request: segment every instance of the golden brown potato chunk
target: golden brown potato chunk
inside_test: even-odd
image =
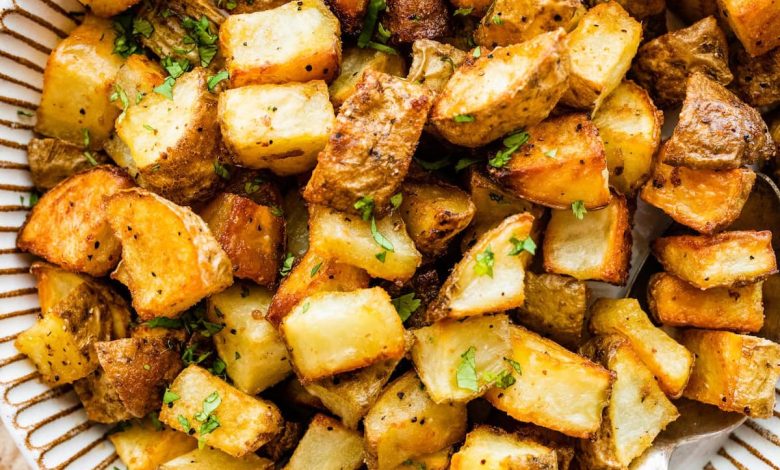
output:
[[[88,419],[95,422],[107,424],[116,423],[134,418],[122,402],[113,383],[106,379],[104,371],[99,368],[87,376],[73,383],[73,390],[83,406]]]
[[[152,93],[154,88],[163,83],[166,77],[166,72],[158,63],[141,54],[133,54],[127,58],[126,62],[120,67],[117,73],[114,85],[114,90],[116,93],[116,98],[113,102],[115,106],[121,109],[138,104],[144,95]]]
[[[744,101],[748,104],[755,107],[774,106],[780,102],[780,49],[775,49],[758,57],[752,57],[742,48],[738,48],[732,56],[732,66],[735,79],[732,85],[733,91]]]
[[[27,155],[32,181],[36,188],[43,191],[49,190],[65,179],[77,173],[90,169],[94,166],[87,158],[83,148],[60,139],[48,138],[32,138],[28,144],[27,149]],[[106,155],[101,152],[90,152],[89,154],[98,165],[109,161]]]
[[[397,193],[401,183],[405,177],[431,104],[431,94],[426,88],[380,72],[366,71],[354,94],[342,105],[328,143],[318,158],[318,162],[304,192],[304,197],[309,203],[324,204],[341,211],[358,213],[355,204],[362,198],[370,198],[377,213],[384,213],[392,196]]]
[[[535,274],[527,271],[525,279],[525,304],[521,307],[515,318],[522,324],[530,329],[547,337],[569,348],[577,348],[584,333],[588,299],[588,290],[585,282],[569,277],[555,274]]]
[[[499,48],[468,61],[457,69],[438,96],[430,115],[430,120],[440,134],[449,141],[455,144],[468,147],[479,147],[515,130],[535,125],[546,118],[568,86],[569,62],[567,58],[565,32],[561,29],[543,34],[523,43]]]
[[[474,35],[474,39],[480,46],[491,48],[524,42],[542,33],[562,28],[567,32],[573,30],[586,10],[582,4],[581,0],[495,0],[482,19],[479,26]]]
[[[337,110],[357,89],[357,85],[361,82],[363,74],[366,70],[373,70],[395,76],[403,77],[405,69],[405,63],[402,56],[368,48],[350,47],[344,50],[339,74],[329,87],[330,101]]]
[[[667,273],[657,273],[651,277],[648,288],[648,302],[650,310],[654,316],[661,324],[679,327],[693,327],[717,330],[722,329],[743,332],[758,332],[764,323],[764,308],[762,302],[762,281],[740,287],[717,287],[705,290],[699,289]]]
[[[186,434],[164,427],[158,430],[151,419],[133,420],[130,427],[115,433],[111,433],[107,436],[116,449],[117,454],[129,470],[158,470],[160,465],[174,458],[187,453],[197,448],[197,440]]]
[[[701,169],[723,170],[737,168],[744,165],[760,162],[772,156],[775,151],[772,139],[766,125],[758,111],[742,102],[732,93],[703,74],[696,72],[689,76],[686,87],[686,95],[677,125],[672,136],[666,145],[663,162],[670,165]]]
[[[328,0],[327,4],[339,20],[341,25],[342,31],[346,34],[352,34],[359,33],[363,25],[363,18],[365,15],[369,0]]]
[[[767,418],[772,416],[775,400],[775,384],[780,376],[780,345],[765,339],[723,331],[689,330],[682,333],[681,343],[696,355],[696,362],[688,385],[685,390],[684,397],[714,405],[723,410],[743,413],[754,418]]]
[[[104,199],[122,190],[134,186],[133,180],[116,167],[105,165],[71,176],[43,195],[30,213],[17,238],[17,246],[21,249],[32,253],[67,269],[87,273],[94,276],[103,276],[116,266],[119,261],[121,246],[108,223]]]
[[[437,94],[442,90],[455,71],[466,59],[466,53],[450,44],[446,44],[427,39],[419,39],[412,44],[412,62],[407,76],[407,80],[423,84]]]
[[[721,13],[721,17],[725,19],[746,50],[754,57],[765,53],[780,45],[780,36],[776,35],[780,27],[780,15],[777,3],[773,0],[717,0]]]
[[[391,34],[391,42],[396,43],[411,43],[419,39],[433,39],[440,38],[449,33],[449,14],[444,0],[387,0],[387,9],[384,15],[383,23]]]
[[[666,271],[701,289],[723,286],[744,285],[764,279],[769,275],[777,272],[775,254],[771,244],[773,235],[768,231],[731,231],[709,236],[695,236],[685,235],[660,238],[653,243],[653,252],[664,267]]]
[[[255,454],[249,454],[239,458],[234,457],[210,447],[204,447],[201,449],[197,449],[168,461],[161,465],[158,470],[211,470],[215,469],[224,470],[272,470],[274,467],[274,463],[267,459],[260,457]]]
[[[89,8],[91,12],[97,16],[107,18],[114,16],[131,7],[138,3],[141,0],[80,0],[80,2]]]
[[[666,0],[614,0],[619,4],[630,14],[637,19],[642,19],[663,13],[667,7]],[[607,3],[612,0],[587,0],[587,3],[591,6],[601,3]]]
[[[717,20],[711,15],[686,28],[671,32],[647,42],[640,48],[633,66],[634,75],[641,86],[649,90],[660,106],[667,107],[682,102],[686,95],[685,86],[688,75],[697,71],[722,85],[727,85],[734,79],[728,65],[728,46],[725,34],[718,26]]]
[[[516,434],[510,434],[500,429],[481,425],[470,432],[466,437],[465,443],[452,457],[450,470],[493,469],[505,468],[508,463],[513,468],[529,470],[558,470],[558,459],[555,449],[543,445],[531,439],[524,438]]]
[[[310,470],[315,468],[321,470],[357,470],[363,463],[363,439],[359,433],[343,426],[340,422],[322,414],[317,414],[311,421],[305,434],[296,448],[285,469],[290,470]]]

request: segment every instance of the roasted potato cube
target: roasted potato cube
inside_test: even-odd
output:
[[[436,99],[429,119],[441,135],[454,144],[469,147],[480,147],[516,129],[532,126],[546,118],[568,86],[569,62],[566,53],[565,32],[561,29],[538,36],[526,42],[496,49],[458,67]]]
[[[592,333],[600,335],[616,334],[625,337],[630,343],[637,355],[654,375],[665,393],[671,397],[676,398],[680,396],[688,381],[694,361],[693,355],[661,329],[654,326],[636,299],[609,299],[603,298],[597,300],[591,307],[590,329]]]
[[[446,36],[449,32],[449,14],[445,0],[388,0],[386,10],[383,16],[383,22],[391,33],[391,41],[395,43],[411,43],[419,39],[436,39]]]
[[[661,324],[680,327],[693,327],[711,329],[722,329],[746,332],[758,332],[764,323],[764,308],[762,302],[762,281],[740,287],[717,287],[705,290],[701,290],[667,273],[657,273],[651,277],[648,287],[648,302],[651,313]]]
[[[610,200],[607,163],[605,149],[596,126],[583,114],[570,114],[549,119],[528,129],[529,140],[511,155],[509,162],[501,168],[490,166],[490,173],[508,189],[520,197],[548,207],[561,209],[570,208],[577,200],[587,209],[603,208]]]
[[[127,109],[123,118],[117,122],[116,133],[127,147],[132,161],[130,174],[140,173],[139,184],[178,204],[188,204],[209,197],[221,182],[216,170],[216,163],[223,153],[217,114],[217,97],[207,89],[207,71],[201,67],[184,74],[176,80],[171,98],[155,92],[144,97],[141,102]]]
[[[59,139],[49,138],[32,138],[27,146],[27,156],[30,169],[30,175],[34,186],[41,191],[45,191],[54,187],[60,182],[77,173],[84,171],[93,167],[92,163],[86,158],[86,153],[81,147]],[[109,160],[103,152],[90,152],[90,156],[99,164],[107,163]]]
[[[300,82],[315,80],[331,81],[337,76],[341,60],[340,22],[321,0],[301,0],[303,3],[290,2],[273,9],[252,13],[232,15],[226,19],[219,29],[219,47],[225,59],[231,87],[235,88],[253,84]]]
[[[123,110],[127,107],[137,105],[144,96],[153,93],[153,89],[163,83],[166,78],[166,72],[158,63],[141,54],[131,54],[119,69],[115,78],[114,89],[117,94],[117,98],[113,102],[116,107]]]
[[[187,435],[168,428],[156,429],[150,419],[132,421],[130,427],[107,436],[114,446],[119,457],[129,470],[158,470],[159,466],[172,459],[191,451],[197,447],[197,441],[191,437]]]
[[[141,0],[122,0],[118,1],[112,0],[79,0],[83,5],[87,6],[92,13],[97,16],[107,18],[114,16],[128,9],[138,3]]]
[[[454,46],[427,39],[418,39],[412,45],[412,62],[407,76],[407,80],[423,84],[435,94],[439,93],[444,87],[457,68],[461,66],[466,59],[466,53]]]
[[[554,274],[535,274],[528,271],[525,276],[525,302],[516,317],[519,322],[530,329],[559,343],[569,348],[575,348],[579,345],[584,333],[588,299],[588,290],[586,284],[571,277]]]
[[[593,436],[600,427],[602,410],[608,404],[613,376],[609,371],[547,339],[541,337],[521,327],[512,326],[510,330],[513,353],[509,358],[513,361],[512,365],[522,371],[517,381],[506,389],[496,388],[490,389],[485,396],[492,405],[517,420],[537,424],[573,437],[586,438]]]
[[[567,32],[573,30],[586,10],[582,4],[581,0],[526,0],[522,1],[502,0],[495,0],[482,19],[474,35],[474,39],[480,46],[491,48],[519,43],[529,40],[540,34],[562,28]]]
[[[616,0],[630,15],[638,19],[645,19],[649,17],[661,14],[667,9],[666,0]],[[612,0],[587,0],[587,3],[591,6],[601,3],[606,3]],[[674,2],[678,4],[683,2]]]
[[[348,34],[352,34],[359,33],[363,25],[363,21],[369,2],[368,0],[328,0],[327,4],[339,20],[343,33]]]
[[[776,342],[780,340],[780,275],[775,274],[768,277],[763,281],[762,288],[762,295],[764,318],[764,323],[758,335],[762,337]]]
[[[17,246],[22,250],[32,253],[69,270],[82,272],[95,276],[104,276],[119,263],[121,247],[109,224],[104,204],[106,198],[124,189],[134,187],[134,181],[116,167],[104,165],[72,176],[56,185],[53,189],[43,195],[33,208],[17,236]]]
[[[184,432],[190,432],[206,445],[211,446],[235,457],[242,457],[255,451],[270,440],[280,431],[282,419],[278,409],[273,403],[245,394],[196,365],[189,365],[171,384],[170,389],[178,398],[162,408],[159,418],[162,422],[175,429]],[[218,427],[209,432],[202,432],[209,421],[202,416],[205,408],[213,409],[212,413],[219,423]]]
[[[669,166],[657,160],[652,179],[643,187],[640,195],[643,200],[662,210],[677,222],[692,228],[701,233],[712,234],[727,227],[738,218],[751,192],[756,176],[754,172],[747,168],[739,168],[728,170],[703,170]]]
[[[315,166],[318,154],[325,146],[334,124],[335,118],[325,82],[318,80],[305,83],[290,83],[278,85],[252,85],[219,93],[219,119],[223,138],[232,155],[232,160],[238,165],[253,168],[268,168],[280,175],[289,175],[309,171]]]
[[[316,468],[320,470],[357,470],[363,463],[363,440],[361,435],[355,431],[345,427],[338,421],[318,413],[311,421],[305,434],[299,443],[284,470],[308,470]]]
[[[240,458],[236,458],[218,450],[209,447],[205,447],[201,449],[197,449],[168,461],[159,467],[159,470],[211,470],[215,469],[226,470],[270,470],[274,468],[274,462],[260,457],[255,454],[248,454]]]
[[[323,292],[312,295],[299,304],[282,320],[280,331],[288,347],[295,370],[304,384],[315,380],[367,366],[386,359],[399,359],[405,352],[404,327],[386,292],[378,287],[347,292]]]
[[[587,11],[573,31],[568,35],[568,44],[571,67],[568,90],[561,99],[562,103],[575,108],[597,109],[601,103],[620,83],[630,67],[642,37],[642,25],[628,14],[617,2],[613,2],[599,4]]]
[[[556,451],[533,440],[521,437],[496,428],[480,425],[470,432],[466,437],[464,445],[452,457],[450,470],[492,469],[511,468],[530,470],[558,470]]]
[[[721,13],[721,17],[725,19],[739,40],[751,56],[759,56],[771,50],[780,45],[780,38],[776,33],[780,27],[780,14],[778,14],[778,6],[774,0],[717,0]]]
[[[99,365],[93,346],[96,342],[127,337],[130,318],[130,312],[126,302],[107,285],[87,276],[69,272],[47,263],[37,262],[31,266],[31,271],[37,282],[42,314],[36,323],[17,337],[14,347],[29,357],[40,373],[44,382],[51,385],[71,383],[92,373]]]
[[[775,384],[780,376],[780,345],[765,339],[723,331],[687,330],[682,333],[681,343],[696,355],[696,360],[690,380],[684,394],[685,397],[713,405],[723,410],[739,412],[755,418],[767,418],[772,416],[775,400]]]
[[[339,212],[323,206],[310,206],[310,218],[311,250],[324,258],[351,265],[364,269],[370,276],[397,281],[403,281],[411,278],[419,265],[422,257],[416,249],[412,240],[407,233],[402,218],[395,212],[375,222],[375,230],[372,230],[372,222],[361,220],[360,216]],[[371,232],[375,232],[390,243],[379,245]]]
[[[484,15],[492,3],[492,0],[453,0],[450,2],[455,8],[464,10],[473,17],[480,18]]]
[[[580,441],[581,462],[587,468],[627,468],[631,462],[649,448],[657,435],[671,422],[679,417],[679,412],[667,397],[656,382],[651,371],[645,365],[632,348],[633,344],[624,338],[614,335],[594,338],[582,348],[584,354],[613,372],[616,376],[612,389],[610,402],[603,412],[602,425],[595,437],[590,440]]]
[[[365,71],[370,70],[401,77],[405,70],[405,63],[402,56],[368,48],[350,47],[344,50],[339,74],[328,88],[331,102],[337,110],[351,95],[355,93]]]
[[[318,161],[304,192],[304,198],[310,203],[327,205],[338,210],[356,213],[355,204],[362,198],[370,200],[378,214],[383,214],[388,207],[390,199],[398,190],[407,173],[416,146],[431,105],[431,93],[427,88],[384,73],[369,70],[364,72],[355,92],[342,105],[330,138],[324,150],[319,154]]]
[[[187,208],[178,206],[154,194],[139,188],[118,192],[108,200],[107,207],[108,219],[115,234],[122,241],[122,260],[111,277],[128,286],[131,294],[133,307],[143,320],[159,316],[174,317],[210,294],[218,292],[232,284],[232,267],[228,256],[214,238],[205,222]]]
[[[547,272],[568,275],[580,280],[597,280],[617,285],[624,285],[628,276],[632,242],[631,237],[630,214],[625,197],[616,195],[605,209],[585,213],[580,220],[574,209],[560,210],[553,210],[545,235],[543,247],[544,268]]]
[[[415,368],[426,387],[426,391],[435,403],[457,402],[467,402],[483,394],[492,386],[504,387],[513,381],[514,368],[503,358],[511,356],[511,345],[509,339],[510,319],[504,314],[468,318],[464,321],[452,320],[442,320],[430,326],[413,330],[415,341],[411,353]],[[464,364],[471,368],[465,372],[474,371],[471,375],[462,373]]]
[[[290,374],[291,368],[286,347],[272,324],[264,318],[271,301],[272,294],[265,288],[242,283],[235,284],[226,290],[211,296],[207,302],[207,318],[212,322],[225,325],[223,329],[214,335],[214,342],[218,353],[226,365],[226,371],[236,388],[250,395],[256,395],[271,386],[281,381]]]
[[[685,86],[687,78],[691,73],[700,72],[722,85],[728,85],[734,78],[728,66],[728,46],[725,34],[718,26],[717,20],[711,15],[688,27],[667,33],[644,44],[639,50],[633,66],[633,72],[639,84],[650,91],[660,107],[668,107],[682,102],[686,95]]]
[[[732,87],[733,91],[744,101],[748,104],[755,107],[773,107],[780,102],[780,49],[775,49],[758,57],[752,57],[741,47],[732,56],[732,65],[734,76]]]
[[[525,270],[536,247],[531,235],[534,217],[526,212],[509,217],[497,227],[483,234],[475,244],[456,265],[440,290],[437,298],[427,309],[426,316],[431,320],[443,318],[460,318],[519,307],[524,303],[524,280]]]
[[[454,403],[435,404],[428,396],[423,385],[413,371],[409,371],[389,384],[369,411],[364,421],[364,428],[368,468],[373,470],[378,469],[394,469],[408,459],[415,459],[442,450],[463,439],[466,432],[467,416],[465,405]]]
[[[275,284],[284,245],[285,232],[284,219],[279,215],[278,208],[259,205],[248,198],[229,193],[223,193],[212,200],[207,206],[200,211],[200,215],[230,260],[233,267],[233,275],[239,278],[250,279],[258,284],[270,287]]]
[[[121,112],[109,102],[115,76],[123,61],[121,56],[113,53],[115,35],[111,21],[87,15],[81,25],[74,29],[68,37],[60,42],[48,58],[43,79],[43,88],[38,109],[35,130],[43,135],[60,139],[99,151],[114,126],[114,121]]]
[[[686,95],[677,125],[671,137],[666,144],[662,162],[673,166],[685,166],[690,168],[720,170],[738,168],[744,165],[759,162],[771,157],[775,151],[772,139],[767,127],[758,111],[742,102],[732,93],[703,74],[696,72],[689,76],[686,88]]]
[[[603,142],[609,173],[609,184],[623,194],[633,194],[649,177],[653,162],[653,157],[658,149],[663,121],[663,113],[657,109],[646,91],[631,81],[624,81],[605,99],[593,116],[593,121]]]
[[[308,209],[305,202],[297,188],[291,188],[284,196],[282,207],[285,221],[286,243],[286,251],[293,254],[297,258],[302,257],[308,252],[309,242],[309,231],[308,224],[309,220]]]
[[[764,279],[769,275],[777,272],[776,257],[771,245],[772,235],[770,231],[731,231],[708,236],[697,236],[687,235],[663,237],[654,241],[652,250],[667,272],[701,289],[707,289],[720,286],[736,286],[748,284]]]
[[[82,405],[89,420],[99,423],[110,424],[128,420],[134,417],[124,405],[120,398],[114,383],[107,379],[102,369],[98,368],[89,375],[74,382],[73,389]],[[155,405],[159,408],[159,402]]]

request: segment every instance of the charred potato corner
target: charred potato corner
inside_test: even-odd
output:
[[[676,403],[683,397],[754,417],[771,417],[780,369],[780,345],[761,337],[778,270],[771,230],[745,225],[759,206],[751,202],[765,174],[777,175],[778,118],[772,107],[780,102],[780,4],[771,0],[668,3],[686,22],[668,31],[659,20],[666,13],[664,1],[485,0],[80,0],[88,10],[82,22],[50,53],[28,155],[37,197],[17,239],[18,249],[38,258],[31,267],[42,308],[38,320],[15,341],[48,386],[72,384],[91,421],[117,425],[109,437],[128,470],[241,469],[335,470],[474,469],[627,469],[680,414]],[[598,298],[594,284],[628,288],[638,278],[646,298]],[[665,212],[674,222],[673,230],[647,240],[653,226],[643,211]],[[636,250],[651,251],[660,271],[637,277]]]

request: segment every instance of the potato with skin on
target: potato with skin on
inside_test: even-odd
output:
[[[780,45],[780,38],[776,33],[780,27],[780,11],[774,0],[716,0],[721,13],[721,17],[727,22],[736,36],[750,55],[756,58]]]
[[[30,176],[35,187],[42,192],[52,188],[62,181],[75,174],[93,168],[92,163],[87,159],[83,148],[60,139],[48,138],[32,138],[27,145],[27,157],[30,169]],[[90,154],[97,164],[101,165],[110,161],[103,152],[91,152]]]
[[[553,210],[545,234],[543,246],[543,254],[544,268],[546,272],[572,276],[579,280],[597,280],[616,285],[624,285],[628,277],[632,244],[630,214],[626,199],[622,196],[615,196],[606,208],[585,213],[580,221],[572,209]]]
[[[69,270],[100,276],[105,275],[119,263],[121,247],[109,224],[105,204],[106,199],[120,191],[136,185],[124,172],[113,166],[102,165],[74,175],[62,181],[41,197],[28,216],[17,237],[16,244],[19,249],[36,255]]]
[[[666,0],[616,0],[630,15],[640,20],[644,20],[650,17],[664,13],[667,7]],[[607,3],[612,0],[586,0],[590,7],[602,3]]]
[[[729,68],[728,42],[724,33],[719,27],[717,20],[711,15],[688,27],[670,32],[643,44],[637,54],[633,67],[633,71],[638,83],[651,92],[659,106],[666,107],[681,103],[686,95],[686,80],[691,73],[700,72],[723,86],[729,85],[734,77]]]
[[[233,281],[231,261],[228,256],[214,238],[205,222],[188,208],[178,206],[146,190],[135,188],[117,193],[108,200],[107,207],[108,220],[115,234],[122,243],[122,260],[110,277],[129,287],[133,306],[141,319],[147,320],[158,316],[175,317],[208,295],[221,291],[231,285]]]
[[[338,75],[328,88],[331,103],[336,110],[353,94],[357,91],[358,85],[362,79],[363,73],[367,70],[373,70],[395,76],[403,77],[405,70],[405,62],[402,56],[375,50],[370,48],[348,47],[343,52],[341,67]]]
[[[270,470],[274,468],[274,463],[268,459],[262,458],[254,454],[248,454],[240,458],[236,458],[218,450],[209,447],[205,447],[201,449],[197,449],[168,461],[159,467],[159,470],[211,470],[217,468],[221,470]]]
[[[390,41],[394,44],[409,44],[420,39],[437,39],[446,36],[450,33],[450,17],[447,7],[447,3],[443,0],[388,0],[386,9],[382,17],[382,23],[391,34]]]
[[[467,14],[474,18],[479,19],[486,13],[492,3],[492,0],[450,0],[454,8],[464,10],[468,12]]]
[[[575,29],[567,36],[570,64],[569,88],[561,99],[561,103],[578,109],[597,110],[602,102],[619,84],[630,67],[642,37],[642,25],[628,14],[618,3],[613,1],[597,5],[589,10],[582,18]]]
[[[617,334],[627,339],[638,356],[651,371],[666,394],[673,398],[678,398],[682,393],[689,379],[694,361],[693,355],[661,329],[654,326],[635,298],[614,299],[600,298],[591,306],[589,328],[592,333],[598,335],[606,335]]]
[[[362,29],[364,17],[370,0],[327,0],[327,4],[339,20],[343,33],[348,34],[352,34],[359,33]]]
[[[106,378],[104,371],[98,368],[87,376],[72,383],[74,391],[85,411],[88,420],[105,424],[114,424],[134,418],[121,400],[114,384]],[[160,408],[158,402],[155,408]]]
[[[722,286],[740,286],[763,280],[768,276],[777,272],[777,265],[774,251],[772,247],[772,234],[768,231],[746,231],[725,232],[708,236],[685,235],[664,237],[654,240],[652,247],[653,253],[667,272],[701,289],[706,289]]]
[[[286,245],[286,252],[291,253],[297,258],[301,258],[308,252],[309,242],[309,230],[308,225],[309,219],[307,206],[300,193],[297,187],[289,189],[284,195],[282,205],[283,215],[285,219]]]
[[[533,440],[486,425],[480,425],[467,434],[464,445],[452,457],[450,470],[468,470],[478,468],[497,470],[507,468],[511,468],[531,470],[558,470],[558,457],[555,449],[543,445]]]
[[[129,470],[158,470],[160,465],[174,458],[192,451],[197,448],[197,440],[185,434],[166,427],[158,430],[149,418],[141,420],[133,420],[129,428],[108,434],[107,437],[114,446],[119,457]]]
[[[226,145],[231,152],[231,160],[238,165],[251,168],[267,168],[280,175],[292,175],[309,171],[315,166],[318,154],[325,146],[335,122],[335,117],[328,93],[327,84],[319,79],[304,83],[260,84],[227,90],[219,94],[218,112],[221,131]]]
[[[696,355],[696,362],[688,385],[683,396],[687,398],[717,406],[720,410],[739,412],[754,418],[768,418],[772,416],[775,400],[775,391],[774,386],[780,376],[780,345],[766,339],[729,332],[690,329],[682,332],[681,343]]]
[[[393,469],[403,464],[407,459],[415,461],[446,448],[462,440],[466,433],[467,421],[467,412],[464,404],[452,403],[436,404],[429,398],[422,383],[413,371],[409,371],[389,384],[369,411],[364,420],[365,447],[367,452],[366,462],[370,470],[389,468]]]
[[[653,164],[653,158],[659,146],[664,114],[657,108],[645,90],[631,81],[624,81],[604,100],[593,116],[593,121],[603,142],[609,173],[609,184],[622,194],[633,195],[649,177]]]
[[[120,113],[109,101],[116,74],[124,60],[120,55],[113,53],[115,33],[111,21],[86,14],[83,22],[71,32],[69,36],[60,42],[48,58],[43,79],[43,88],[37,113],[35,131],[46,136],[60,139],[98,151],[114,127],[114,121]],[[85,145],[85,134],[89,136],[89,143]]]
[[[315,468],[322,470],[357,470],[363,463],[363,438],[358,432],[347,428],[338,421],[323,414],[317,414],[311,421],[307,430],[284,469],[287,470],[309,470]]]
[[[192,435],[210,446],[238,458],[253,452],[269,441],[279,432],[282,425],[282,418],[278,409],[272,402],[247,395],[218,378],[199,366],[193,364],[184,369],[170,386],[169,390],[180,397],[167,406],[163,406],[159,417],[160,421],[172,428],[184,432],[188,432],[179,416],[184,417],[195,432]],[[195,416],[203,410],[205,400],[216,395],[220,401],[213,413],[221,425],[207,434],[200,434],[201,422]]]
[[[431,93],[427,88],[384,73],[367,70],[358,84],[356,92],[345,101],[341,108],[327,144],[318,157],[318,162],[303,194],[306,201],[312,204],[323,204],[341,211],[359,213],[354,204],[362,198],[372,198],[376,215],[385,215],[391,197],[397,193],[406,175],[429,111],[432,98]]]
[[[752,57],[741,47],[737,46],[731,57],[731,64],[734,75],[734,79],[731,89],[745,102],[754,107],[773,107],[780,102],[780,49],[775,49],[757,57]]]
[[[610,403],[603,411],[602,425],[595,437],[589,440],[580,441],[581,461],[586,468],[623,469],[628,468],[629,464],[651,446],[654,439],[670,423],[681,415],[656,382],[652,372],[643,363],[629,341],[616,335],[595,337],[582,347],[581,352],[588,357],[612,371],[616,377],[612,387]]]
[[[509,162],[500,169],[489,165],[489,172],[499,183],[517,196],[541,205],[557,209],[568,209],[578,200],[589,210],[606,206],[611,198],[608,182],[609,177],[605,149],[596,126],[583,114],[578,113],[550,118],[528,129],[529,140],[511,155]]]
[[[455,71],[436,99],[430,114],[429,120],[446,140],[457,145],[475,148],[486,144],[510,132],[538,124],[548,116],[568,86],[569,62],[566,50],[566,35],[562,28],[552,32],[542,34],[526,42],[498,48],[475,59],[469,59]]]
[[[270,10],[229,16],[219,28],[219,48],[225,60],[230,79],[230,88],[237,88],[252,84],[303,82],[314,80],[332,81],[338,74],[341,61],[341,34],[339,21],[321,0],[301,0],[302,3],[290,2]]]
[[[648,304],[651,312],[657,321],[664,325],[679,327],[692,327],[719,330],[723,329],[749,333],[760,331],[764,322],[764,311],[762,291],[763,280],[741,287],[717,287],[705,290],[699,289],[667,273],[656,273],[650,279],[648,287]]]
[[[441,43],[430,39],[417,39],[412,45],[412,61],[407,76],[407,80],[423,84],[436,95],[442,90],[457,68],[465,62],[467,54],[463,51],[450,44]]]
[[[112,0],[79,0],[83,5],[87,6],[94,15],[104,18],[109,18],[118,14],[130,8],[141,1],[139,0],[122,0],[118,1]]]
[[[586,11],[581,0],[495,0],[483,17],[474,35],[474,39],[477,44],[484,47],[491,48],[519,43],[529,40],[540,34],[562,28],[567,32],[573,30]]]
[[[588,289],[586,283],[567,276],[552,274],[536,274],[532,272],[526,272],[524,289],[525,295],[525,302],[514,317],[520,324],[569,348],[574,349],[579,345],[585,332],[585,323],[588,301]]]
[[[492,388],[484,396],[492,405],[518,421],[533,423],[578,438],[588,438],[596,434],[601,424],[603,408],[608,404],[614,375],[602,367],[566,349],[552,341],[541,337],[519,326],[510,326],[513,355],[508,357],[516,362],[522,374],[515,383],[504,389]]]
[[[131,54],[117,72],[114,85],[114,90],[119,96],[112,103],[121,110],[125,110],[125,105],[120,97],[123,92],[127,100],[127,107],[133,106],[137,104],[143,96],[153,93],[153,89],[163,83],[167,76],[166,71],[156,62],[141,54]]]

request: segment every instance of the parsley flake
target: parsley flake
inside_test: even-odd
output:
[[[470,346],[461,356],[461,360],[456,371],[456,379],[458,387],[476,392],[479,390],[477,373],[476,368],[476,349],[474,346]]]
[[[476,255],[476,263],[474,267],[474,272],[478,275],[487,275],[492,278],[493,276],[494,254],[489,246],[483,252]]]
[[[230,178],[230,174],[229,171],[226,166],[222,164],[218,161],[214,161],[214,170],[217,175],[221,178],[226,180]]]
[[[544,155],[548,157],[553,158],[557,156],[557,149],[552,149],[545,152],[544,151]]]
[[[373,216],[371,219],[371,230],[372,236],[375,242],[381,247],[385,250],[389,252],[394,252],[394,247],[392,243],[386,238],[377,230],[376,221]]]
[[[515,237],[510,237],[510,242],[514,245],[512,249],[509,253],[510,256],[515,256],[520,254],[521,252],[526,251],[532,255],[535,255],[536,245],[532,238],[530,236],[522,240],[520,240]]]
[[[286,255],[281,268],[279,272],[280,276],[285,277],[289,275],[292,269],[295,258],[293,254],[288,252]]]
[[[190,423],[189,422],[187,418],[182,415],[177,415],[177,419],[179,423],[182,427],[185,433],[189,433],[191,429]]]
[[[166,388],[163,397],[163,404],[170,404],[180,399],[180,396],[176,393],[172,391],[168,388]]]
[[[583,200],[577,200],[572,203],[571,207],[573,212],[575,216],[578,220],[582,220],[587,212]]]
[[[522,370],[520,364],[516,361],[510,358],[504,357],[503,360],[509,363],[512,368],[520,375],[522,375]]]
[[[457,123],[467,123],[474,122],[475,120],[474,116],[467,114],[459,114],[454,116],[453,115],[453,120]]]
[[[459,8],[454,11],[453,15],[456,16],[466,16],[470,15],[473,11],[473,7],[468,7],[470,8]]]
[[[403,323],[421,306],[421,300],[415,298],[415,292],[410,292],[410,293],[402,295],[396,298],[392,299],[392,303]]]
[[[207,85],[209,91],[213,93],[217,84],[229,78],[229,74],[226,70],[222,70],[215,75],[211,76],[208,80]]]
[[[171,75],[164,80],[164,82],[153,89],[154,92],[163,96],[173,101],[173,88],[175,84],[175,80]]]
[[[503,21],[500,16],[496,15],[494,15],[491,20],[493,24],[499,25],[503,24]]]
[[[479,58],[481,55],[481,47],[478,46],[473,50],[472,55],[475,58]]]
[[[318,264],[313,267],[310,273],[310,277],[314,277],[320,269],[322,265],[322,262],[319,262]]]
[[[354,203],[353,207],[360,213],[362,220],[367,221],[371,218],[373,212],[374,206],[374,201],[372,196],[362,196],[358,201]]]
[[[457,161],[457,162],[455,166],[455,171],[461,171],[466,168],[476,163],[481,160],[478,158],[462,158]]]

